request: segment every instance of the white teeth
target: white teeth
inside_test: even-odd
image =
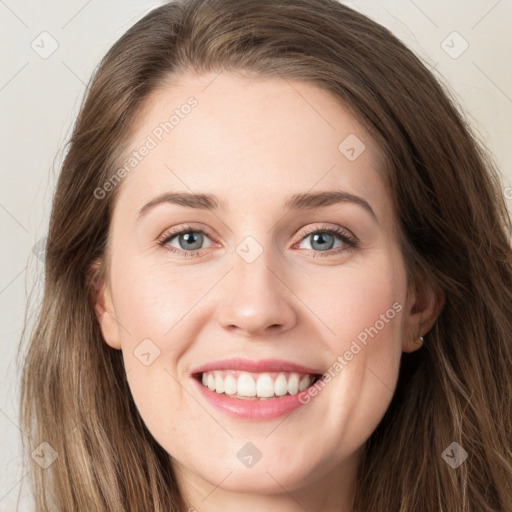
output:
[[[217,393],[221,393],[224,392],[224,382],[221,376],[222,375],[216,374],[215,379],[215,390]]]
[[[313,383],[314,379],[313,375],[303,375],[296,373],[266,373],[256,374],[248,372],[229,370],[204,372],[201,379],[203,385],[211,390],[221,394],[234,395],[238,398],[255,399],[254,397],[265,399],[283,396],[287,394],[294,395],[306,389]]]
[[[310,376],[306,375],[300,380],[299,387],[299,392],[300,392],[306,389],[310,386],[311,382],[311,380]]]
[[[272,397],[274,394],[274,382],[270,375],[266,374],[261,374],[258,378],[256,385],[256,393],[258,397]]]
[[[287,382],[286,377],[283,373],[280,373],[277,377],[275,381],[274,388],[275,386],[275,394],[278,396],[282,396],[288,393],[288,386]]]
[[[211,391],[215,391],[215,378],[213,374],[208,374],[208,381],[207,383],[208,387]]]
[[[231,375],[227,375],[224,380],[224,392],[227,394],[232,395],[237,393],[237,382],[233,376]]]
[[[256,396],[256,385],[253,378],[247,373],[241,373],[238,378],[237,387],[237,394],[243,396],[248,397],[252,397]]]
[[[289,394],[293,395],[298,393],[299,385],[299,376],[295,373],[290,376],[290,377],[288,381],[288,390]]]

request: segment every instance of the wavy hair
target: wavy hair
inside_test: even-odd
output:
[[[385,157],[386,177],[400,229],[402,249],[410,280],[424,280],[445,299],[444,306],[421,351],[403,355],[397,388],[386,414],[366,443],[355,496],[354,511],[420,512],[511,512],[512,506],[512,279],[511,221],[502,192],[499,170],[447,90],[415,55],[384,27],[334,0],[177,0],[156,8],[135,24],[107,52],[91,78],[68,144],[53,202],[46,251],[44,292],[37,319],[26,338],[20,411],[22,428],[31,435],[27,455],[44,440],[55,449],[59,457],[46,471],[31,463],[31,480],[37,511],[68,512],[163,512],[187,510],[175,479],[171,458],[148,432],[131,398],[120,351],[110,348],[103,340],[93,307],[91,285],[105,277],[101,264],[95,277],[90,274],[95,262],[102,263],[118,186],[99,201],[94,194],[118,169],[137,118],[150,94],[186,72],[237,72],[254,78],[273,76],[310,82],[329,92],[351,111],[377,142]],[[468,460],[455,470],[442,459],[442,452],[454,441],[468,452]]]

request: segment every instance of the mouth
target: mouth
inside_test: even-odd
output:
[[[323,375],[323,371],[284,360],[275,359],[255,360],[237,357],[208,363],[192,370],[190,374],[199,394],[208,404],[221,412],[238,420],[259,421],[271,421],[292,413],[294,411],[306,406],[317,393],[308,392]]]
[[[273,372],[255,372],[232,369],[222,369],[194,373],[193,376],[202,386],[219,395],[233,399],[258,401],[275,400],[281,397],[296,395],[312,386],[321,378],[322,374],[315,373],[289,372],[285,371]]]

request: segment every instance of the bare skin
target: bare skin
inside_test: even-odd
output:
[[[132,148],[139,148],[170,113],[193,96],[198,103],[138,164],[120,186],[109,237],[108,279],[95,307],[106,342],[123,353],[129,383],[136,404],[150,432],[172,458],[180,487],[190,506],[200,511],[350,511],[358,468],[365,443],[385,413],[396,387],[401,354],[419,348],[414,339],[430,330],[440,307],[433,294],[415,290],[407,281],[403,258],[398,244],[395,214],[384,181],[381,151],[356,119],[330,94],[313,85],[279,78],[250,79],[223,71],[219,76],[186,74],[176,83],[167,85],[150,97],[132,135]],[[230,417],[210,405],[192,384],[191,371],[200,365],[224,358],[241,357],[257,360],[275,357],[328,372],[340,355],[346,363],[310,402],[284,417],[259,422]],[[357,200],[293,211],[284,205],[290,194],[342,191],[365,201],[373,212]],[[163,202],[139,210],[165,192],[209,193],[225,203],[225,209],[199,209]],[[166,237],[170,229],[184,227],[186,233],[203,232],[200,249],[189,250],[182,236]],[[242,464],[236,453],[250,441],[263,456],[252,468]],[[239,245],[262,253],[250,264],[236,251]],[[146,366],[136,355],[137,348],[145,339],[152,363]],[[372,325],[377,330],[355,354],[354,344]],[[323,234],[324,246],[314,243],[314,233]],[[324,230],[341,228],[343,238]],[[338,146],[351,134],[350,145]]]

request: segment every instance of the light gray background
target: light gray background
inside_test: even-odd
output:
[[[18,494],[22,497],[20,511],[31,510],[26,474],[21,465],[18,419],[19,368],[16,357],[28,294],[32,289],[35,301],[41,296],[43,265],[36,253],[46,230],[52,195],[64,149],[87,82],[94,68],[108,48],[136,21],[149,10],[163,2],[136,0],[90,0],[52,1],[0,0],[0,35],[1,39],[0,94],[1,123],[0,208],[1,247],[0,254],[0,311],[1,339],[0,373],[3,379],[0,389],[0,511],[14,511]],[[451,89],[494,156],[503,173],[503,187],[510,207],[512,203],[512,151],[510,142],[512,111],[512,37],[510,29],[512,18],[512,0],[382,0],[345,2],[388,27],[422,58]],[[53,45],[58,47],[49,55]]]

